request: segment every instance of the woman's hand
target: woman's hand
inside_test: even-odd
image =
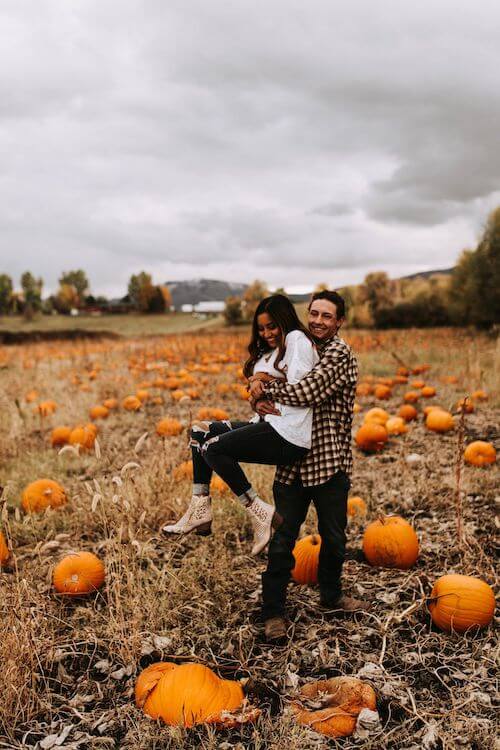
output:
[[[250,396],[253,401],[256,401],[263,396],[265,392],[264,389],[264,385],[261,379],[255,379],[249,383]]]

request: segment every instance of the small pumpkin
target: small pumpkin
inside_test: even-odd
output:
[[[102,561],[92,553],[83,551],[67,554],[55,567],[53,573],[53,584],[55,589],[58,593],[70,596],[79,596],[89,594],[94,592],[100,588],[104,582],[105,576],[105,570]]]
[[[52,430],[50,439],[52,447],[62,446],[68,444],[70,437],[72,429],[68,426],[57,426]]]
[[[10,558],[10,551],[8,547],[7,542],[1,530],[0,532],[0,568],[7,563]]]
[[[417,419],[418,413],[416,408],[410,404],[404,404],[400,406],[398,412],[398,416],[402,417],[406,422],[412,421]]]
[[[488,400],[488,395],[484,390],[480,389],[475,391],[471,394],[471,398],[475,400],[480,400],[480,401],[484,400]]]
[[[374,394],[377,399],[382,400],[386,400],[390,398],[392,394],[391,388],[389,386],[382,384],[376,384]]]
[[[22,507],[27,512],[43,512],[47,507],[54,508],[61,507],[67,503],[67,497],[64,489],[58,482],[48,479],[39,479],[28,485],[24,490],[22,496]]]
[[[130,396],[125,397],[122,402],[122,406],[125,410],[130,411],[138,411],[142,405],[140,399],[133,395],[128,395]]]
[[[455,574],[441,576],[436,582],[432,590],[428,606],[433,622],[441,629],[447,632],[455,631],[462,634],[471,627],[485,627],[492,621],[495,608],[495,597],[492,588],[484,581],[475,577]]]
[[[430,398],[435,396],[436,394],[436,390],[434,387],[430,386],[426,386],[422,388],[421,393],[424,398]]]
[[[96,437],[96,430],[94,425],[84,425],[75,427],[71,432],[69,440],[69,445],[79,445],[81,450],[90,450],[94,445]]]
[[[417,389],[421,389],[425,387],[425,381],[424,381],[420,379],[415,379],[417,380],[413,380],[410,384],[412,388]]]
[[[108,410],[112,410],[117,408],[118,406],[118,400],[115,398],[108,398],[104,400],[103,404]]]
[[[173,436],[180,434],[183,429],[182,425],[178,420],[166,417],[159,421],[156,426],[156,431],[158,435],[162,437]]]
[[[193,480],[193,465],[191,460],[183,462],[173,470],[173,477],[175,481],[180,481],[186,479]]]
[[[297,700],[292,705],[297,721],[301,724],[308,726],[322,734],[331,737],[343,737],[352,735],[355,729],[357,717],[364,707],[375,712],[376,706],[376,694],[371,686],[355,678],[342,676],[326,680],[321,680],[307,684],[301,688]],[[319,708],[309,708],[310,703],[322,706]]]
[[[364,382],[363,383],[359,383],[356,388],[356,395],[360,397],[362,397],[370,395],[373,391],[374,390],[372,385],[368,383]]]
[[[432,431],[440,433],[444,433],[454,429],[455,423],[452,415],[448,411],[436,408],[431,410],[426,417],[425,423],[427,428]]]
[[[455,407],[455,410],[460,413],[465,412],[466,414],[473,413],[475,409],[474,403],[471,398],[463,398],[458,400]]]
[[[374,407],[366,412],[364,419],[364,422],[375,422],[384,426],[390,416],[388,412],[383,409],[379,407]]]
[[[358,430],[355,437],[356,444],[364,451],[369,452],[376,452],[382,450],[388,439],[388,434],[386,429],[383,425],[370,421],[363,424]]]
[[[321,537],[317,534],[313,534],[303,538],[296,542],[293,551],[293,556],[295,560],[295,565],[291,572],[293,580],[300,584],[310,585],[318,583],[318,573],[319,557],[321,546]]]
[[[417,536],[411,525],[404,519],[398,516],[383,516],[367,526],[363,538],[363,552],[370,565],[390,568],[409,569],[416,561],[419,554],[419,545]]]
[[[138,389],[135,394],[141,403],[144,403],[149,400],[150,396],[150,394],[148,390],[144,389]]]
[[[416,391],[408,391],[408,392],[404,394],[404,401],[407,403],[414,403],[418,401],[420,397],[420,392]]]
[[[496,451],[494,447],[491,443],[484,441],[474,441],[465,448],[464,455],[464,459],[467,464],[480,467],[494,463],[496,460]]]
[[[91,407],[89,411],[89,415],[91,420],[98,419],[106,419],[109,415],[109,410],[106,406],[102,405],[96,405]]]
[[[254,719],[257,712],[251,709],[245,717],[245,698],[241,684],[235,681],[221,679],[210,669],[201,664],[189,663],[177,665],[166,662],[159,662],[151,665],[140,674],[135,687],[135,701],[137,706],[153,719],[161,718],[167,725],[189,727],[204,723],[232,726]],[[238,711],[243,711],[239,716],[224,716]]]
[[[352,518],[357,518],[366,516],[367,510],[367,506],[365,501],[359,496],[353,496],[348,498],[347,505],[347,515]]]
[[[51,400],[46,400],[48,401],[41,402],[35,410],[43,417],[48,416],[54,413],[57,409],[57,405],[55,401]]]
[[[398,416],[399,417],[391,417],[387,422],[385,426],[388,433],[388,435],[399,435],[404,434],[408,432],[408,428],[404,419]]]
[[[203,407],[199,409],[197,414],[197,418],[204,421],[208,421],[212,420],[217,421],[221,421],[229,419],[229,415],[228,412],[219,408]]]
[[[211,481],[210,485],[210,489],[212,493],[220,495],[225,495],[231,493],[231,489],[223,479],[216,475],[214,475]]]

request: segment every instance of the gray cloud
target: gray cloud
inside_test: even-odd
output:
[[[0,193],[1,269],[17,276],[29,266],[53,287],[62,268],[86,266],[95,288],[120,292],[130,274],[145,266],[159,279],[206,275],[245,280],[261,275],[278,284],[314,283],[341,274],[356,282],[368,270],[382,267],[396,274],[453,263],[463,245],[473,243],[487,212],[499,199],[500,159],[497,142],[500,101],[497,92],[499,6],[491,0],[478,4],[427,1],[411,6],[388,0],[376,14],[368,0],[356,0],[350,4],[313,0],[306,5],[295,0],[223,2],[139,0],[113,2],[48,0],[37,6],[27,0],[5,0],[0,6]]]

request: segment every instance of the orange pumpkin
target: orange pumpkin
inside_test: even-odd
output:
[[[174,400],[175,401],[179,401],[187,395],[185,391],[178,389],[179,390],[172,391],[171,395]]]
[[[10,557],[10,551],[7,544],[6,540],[2,532],[0,530],[0,568],[7,563]]]
[[[337,677],[330,679],[313,682],[303,686],[296,701],[291,705],[298,723],[309,727],[324,735],[332,737],[343,737],[351,735],[355,731],[357,717],[362,709],[366,708],[374,711],[376,707],[376,694],[371,686],[353,677]],[[311,704],[321,704],[321,708],[310,708]]]
[[[370,395],[373,391],[373,387],[369,383],[363,382],[365,383],[359,383],[356,388],[356,395],[360,397],[362,397]]]
[[[141,407],[141,402],[137,396],[130,395],[124,398],[122,402],[122,406],[125,410],[130,411],[138,411]]]
[[[464,458],[465,462],[471,465],[480,467],[494,463],[496,460],[496,451],[494,447],[491,443],[483,441],[474,441],[467,446],[464,452]]]
[[[455,574],[441,576],[436,582],[432,590],[428,606],[433,621],[438,627],[447,632],[455,631],[462,634],[471,627],[485,627],[492,621],[495,608],[495,597],[492,588],[483,580],[470,576]]]
[[[419,545],[417,536],[411,525],[405,520],[398,516],[384,516],[369,525],[366,529],[363,538],[363,551],[366,558],[371,565],[390,568],[409,569],[416,561],[419,554]]]
[[[231,490],[227,483],[218,476],[214,475],[211,481],[210,485],[210,489],[212,493],[220,495],[230,494]]]
[[[382,384],[378,384],[375,386],[375,390],[374,394],[377,399],[382,400],[386,400],[390,398],[392,394],[391,388],[386,385]]]
[[[417,389],[421,389],[425,386],[425,382],[423,380],[419,379],[415,380],[410,383],[411,387]]]
[[[81,450],[90,450],[94,445],[96,436],[96,432],[93,428],[94,426],[85,425],[76,427],[71,431],[69,442],[70,445],[79,445]]]
[[[103,404],[108,410],[112,410],[117,408],[118,406],[118,400],[115,398],[109,398],[104,400]]]
[[[403,404],[398,411],[398,416],[402,417],[406,422],[408,422],[416,419],[418,415],[417,409],[410,404]]]
[[[109,414],[109,410],[106,406],[102,405],[97,405],[90,408],[89,413],[90,419],[103,419],[107,418]]]
[[[486,392],[483,390],[476,390],[471,394],[471,398],[475,400],[488,400],[488,396]]]
[[[145,389],[138,389],[135,395],[141,403],[147,402],[150,396],[149,391]]]
[[[370,452],[376,452],[382,450],[388,439],[388,434],[386,428],[382,425],[375,422],[367,422],[358,429],[355,438],[356,443],[363,451]]]
[[[41,512],[48,508],[57,508],[63,506],[67,501],[67,497],[65,491],[62,486],[55,481],[48,479],[39,479],[27,486],[24,490],[22,496],[22,507],[27,512]]]
[[[242,687],[239,682],[220,679],[212,670],[200,664],[187,663],[180,665],[165,663],[156,663],[144,670],[138,678],[135,688],[135,704],[153,719],[161,718],[167,725],[189,727],[202,723],[223,724],[227,723],[224,714],[237,711],[242,708],[245,700]],[[234,717],[229,717],[229,725],[236,723]],[[240,721],[246,721],[243,715]],[[256,712],[251,712],[253,718]]]
[[[364,422],[375,422],[384,426],[390,416],[388,412],[378,407],[374,407],[366,412],[364,419]]]
[[[408,392],[404,394],[404,401],[408,403],[413,403],[418,401],[420,397],[420,392],[414,391],[408,391]]]
[[[409,431],[405,421],[402,417],[391,417],[387,422],[385,426],[388,433],[388,435],[399,435],[404,434]]]
[[[55,412],[57,408],[56,402],[52,400],[46,400],[48,401],[41,402],[38,406],[36,410],[42,417],[48,416]]]
[[[437,408],[432,410],[427,414],[425,423],[427,428],[432,431],[440,433],[444,433],[454,429],[455,425],[453,417],[449,412]]]
[[[222,409],[208,407],[204,407],[198,410],[197,419],[205,421],[211,421],[209,420],[220,421],[229,419],[229,413]]]
[[[173,473],[173,477],[175,481],[180,481],[186,479],[193,480],[193,465],[191,460],[182,463],[174,469]]]
[[[455,410],[461,414],[463,410],[466,414],[474,412],[475,408],[474,404],[471,398],[463,398],[458,400],[455,406]]]
[[[178,420],[166,417],[159,421],[156,426],[156,431],[158,435],[162,437],[173,436],[180,434],[183,429],[182,425]]]
[[[62,446],[68,444],[72,429],[68,426],[58,426],[53,429],[51,435],[51,446],[53,447]]]
[[[291,572],[293,580],[300,584],[316,584],[318,580],[318,574],[319,556],[321,545],[321,537],[317,534],[312,534],[297,541],[293,550],[293,554],[295,561],[295,565]]]
[[[347,508],[347,515],[352,518],[358,517],[362,517],[366,516],[367,510],[367,506],[365,502],[361,497],[358,496],[348,497]]]
[[[422,388],[421,392],[423,397],[427,398],[434,397],[436,394],[436,389],[430,386],[426,386]]]
[[[70,596],[79,596],[93,593],[101,587],[105,578],[105,570],[102,562],[95,554],[88,552],[74,552],[64,557],[55,567],[53,573],[53,584],[56,592]]]

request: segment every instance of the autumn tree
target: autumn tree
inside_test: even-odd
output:
[[[224,317],[227,325],[237,325],[243,322],[242,297],[230,296],[225,300]]]
[[[78,308],[80,297],[76,288],[74,285],[66,283],[61,283],[58,291],[54,299],[54,307],[59,313],[68,314],[74,309]]]
[[[11,277],[6,274],[0,274],[0,314],[4,314],[8,313],[10,309],[10,305],[12,297],[13,289],[13,285]]]
[[[391,307],[393,305],[394,293],[394,288],[386,272],[374,272],[367,274],[360,289],[360,301],[367,303],[369,311],[376,325],[377,322],[377,314],[382,309]]]
[[[43,280],[40,278],[36,279],[31,272],[27,271],[22,274],[22,275],[20,280],[24,299],[24,314],[26,318],[31,318],[33,314],[41,309],[42,301]]]
[[[88,279],[85,272],[81,269],[64,272],[59,279],[60,286],[67,285],[74,287],[78,296],[78,303],[73,306],[77,307],[82,304],[86,293],[89,287]]]
[[[450,288],[450,305],[454,321],[462,325],[472,324],[481,327],[489,327],[500,322],[500,296],[498,291],[500,287],[500,206],[490,214],[484,231],[476,250],[465,250],[462,254],[457,265],[453,271]]]
[[[243,295],[242,302],[242,306],[244,314],[244,318],[248,321],[252,320],[256,309],[260,301],[269,295],[269,291],[264,281],[256,280],[247,287]]]
[[[128,285],[128,294],[135,309],[141,312],[148,312],[149,307],[155,294],[155,289],[153,285],[151,275],[143,271],[138,274],[132,275]]]

